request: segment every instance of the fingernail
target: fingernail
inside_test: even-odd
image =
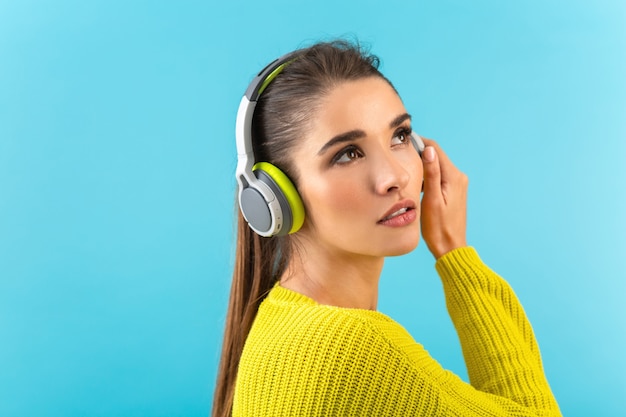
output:
[[[435,151],[433,147],[429,146],[427,147],[426,147],[423,153],[423,159],[427,162],[432,162],[435,158]]]

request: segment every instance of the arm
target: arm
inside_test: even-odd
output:
[[[467,176],[458,170],[435,141],[423,140],[427,146],[423,154],[424,176],[424,193],[421,206],[422,210],[421,222],[424,239],[429,249],[437,260],[436,267],[444,286],[448,309],[460,339],[472,385],[481,391],[492,393],[531,407],[554,409],[558,412],[558,407],[551,393],[543,372],[539,351],[531,327],[521,306],[514,293],[506,282],[482,263],[476,252],[466,244],[466,206],[468,182]]]
[[[507,340],[513,331],[494,326],[489,316],[502,304],[497,297],[484,303],[483,296],[476,296],[476,311],[469,313],[471,323],[485,323],[484,328],[478,324],[479,331],[464,329],[459,334],[468,334],[478,345],[485,344],[491,347],[486,355],[477,355],[472,362],[472,373],[494,377],[495,384],[478,387],[474,384],[468,384],[443,367],[397,323],[386,317],[361,311],[345,312],[340,320],[332,320],[338,329],[349,329],[347,338],[329,337],[333,340],[342,340],[341,350],[325,349],[327,353],[335,351],[339,354],[330,361],[342,363],[341,372],[322,374],[318,381],[330,381],[337,385],[312,384],[311,392],[325,392],[331,395],[311,400],[316,404],[328,404],[337,413],[330,413],[327,409],[318,415],[360,416],[365,415],[390,416],[526,417],[556,417],[561,415],[534,354],[526,351],[526,342],[522,340]],[[488,274],[488,270],[478,259],[472,248],[464,248],[446,255],[442,269],[470,269],[477,275]],[[495,287],[494,276],[483,276],[489,287]],[[467,289],[465,291],[478,293],[483,290]],[[462,295],[465,301],[474,297]],[[355,320],[348,320],[346,315],[352,316]],[[506,328],[511,323],[502,323]],[[316,372],[305,372],[307,376]]]
[[[447,307],[460,339],[471,384],[478,390],[511,400],[530,409],[542,410],[551,415],[561,415],[544,374],[539,350],[530,325],[520,303],[508,284],[494,272],[484,265],[472,247],[455,249],[438,259],[436,267],[444,285]]]

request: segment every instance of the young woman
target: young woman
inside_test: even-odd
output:
[[[391,83],[377,70],[378,60],[350,43],[332,41],[294,52],[260,74],[245,94],[238,118],[238,172],[240,213],[234,274],[212,416],[557,416],[561,414],[544,374],[536,341],[523,309],[507,283],[483,263],[465,238],[467,177],[456,168],[435,141],[424,140],[425,147],[413,141],[411,118]],[[425,242],[436,259],[436,268],[443,282],[448,309],[460,338],[471,384],[442,368],[398,323],[376,311],[379,280],[385,257],[406,254],[419,244],[420,229]],[[263,200],[281,201],[280,214]],[[283,197],[267,197],[269,187]]]

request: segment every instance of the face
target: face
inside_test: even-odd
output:
[[[404,254],[414,249],[419,241],[419,205],[423,174],[422,162],[410,139],[411,121],[401,100],[391,86],[382,78],[373,77],[340,84],[324,97],[310,129],[293,154],[294,165],[298,171],[298,189],[306,207],[306,222],[296,236],[306,245],[313,244],[324,250],[341,255],[384,257]]]

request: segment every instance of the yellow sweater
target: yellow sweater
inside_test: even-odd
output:
[[[460,339],[471,383],[467,384],[454,374],[443,369],[420,344],[416,343],[404,328],[387,316],[375,311],[342,308],[318,304],[310,298],[276,285],[262,303],[246,342],[239,366],[232,416],[482,416],[560,416],[560,412],[543,372],[539,351],[531,327],[519,302],[508,284],[482,262],[472,247],[453,250],[437,261],[436,268],[442,280],[448,309]]]

